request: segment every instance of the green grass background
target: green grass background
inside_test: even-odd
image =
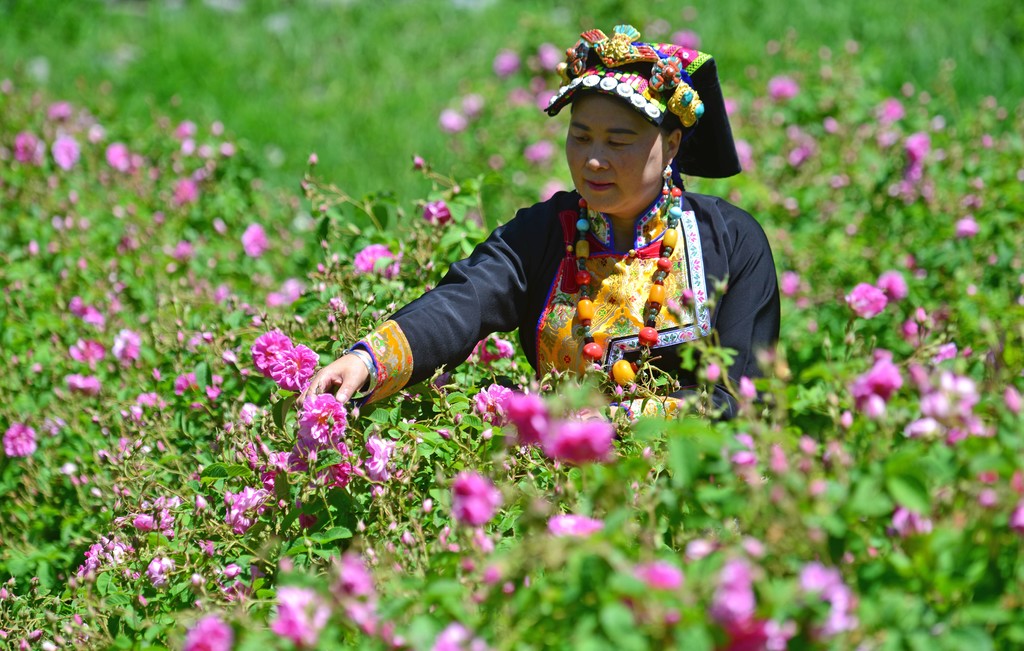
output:
[[[761,62],[767,41],[792,37],[802,49],[842,49],[850,38],[857,41],[873,82],[895,96],[906,81],[925,89],[947,74],[963,105],[973,107],[987,94],[1015,103],[1024,88],[1024,3],[1014,0],[974,0],[966,2],[876,0],[756,2],[742,0],[625,2],[613,0],[578,2],[543,0],[315,0],[290,2],[263,0],[0,0],[0,75],[47,88],[53,96],[93,107],[99,102],[126,120],[151,120],[155,114],[194,120],[203,127],[218,119],[268,161],[268,179],[275,184],[297,184],[310,152],[318,152],[321,174],[353,194],[393,190],[401,200],[424,196],[426,180],[407,172],[414,152],[428,157],[439,170],[463,175],[478,173],[447,146],[447,137],[437,129],[438,114],[490,73],[493,56],[503,46],[526,52],[547,41],[566,48],[582,29],[632,21],[641,31],[656,18],[700,34],[702,48],[716,55],[725,85],[743,83],[745,70]]]

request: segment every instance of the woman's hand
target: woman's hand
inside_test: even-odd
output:
[[[314,375],[307,389],[300,394],[297,401],[300,408],[306,399],[324,393],[333,393],[339,402],[344,404],[358,391],[366,384],[369,378],[369,372],[366,365],[357,355],[349,353],[341,357],[319,371]]]

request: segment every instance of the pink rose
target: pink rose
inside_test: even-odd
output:
[[[241,238],[243,249],[247,256],[254,258],[259,258],[269,247],[269,241],[266,233],[262,226],[256,222],[248,226]]]
[[[3,437],[3,442],[4,454],[9,457],[29,457],[37,450],[36,435],[35,429],[23,423],[15,422],[10,425]]]
[[[182,651],[231,651],[234,643],[234,637],[232,628],[221,620],[215,615],[208,615],[198,621],[187,633]]]
[[[857,315],[863,318],[870,319],[882,312],[888,303],[888,299],[882,290],[868,283],[859,283],[845,298],[846,302]]]
[[[889,301],[898,301],[906,298],[908,291],[907,285],[902,274],[894,270],[882,272],[876,284],[877,288],[883,291]]]
[[[609,422],[600,420],[572,421],[563,422],[552,427],[542,444],[545,452],[551,458],[573,464],[582,464],[592,462],[601,462],[609,460],[613,453],[614,426]]]
[[[768,93],[771,98],[776,101],[783,101],[788,100],[796,96],[799,92],[800,88],[798,84],[795,80],[787,76],[782,75],[776,76],[769,80],[768,87]]]
[[[78,144],[76,140],[69,136],[61,135],[53,144],[51,150],[54,160],[58,166],[67,171],[72,169],[80,158],[80,152]]]
[[[123,173],[131,172],[132,167],[132,159],[131,154],[128,148],[124,143],[117,142],[109,145],[106,150],[106,159],[111,168]]]
[[[634,574],[652,589],[663,590],[678,590],[682,587],[684,578],[681,570],[674,565],[665,561],[654,561],[637,565],[634,569]]]
[[[587,537],[603,529],[605,525],[603,521],[585,516],[570,514],[560,514],[551,517],[548,522],[548,530],[553,536],[562,537]]]
[[[477,473],[470,471],[465,471],[457,475],[452,485],[452,507],[453,515],[457,521],[470,526],[481,526],[491,519],[501,503],[501,494],[489,479]]]

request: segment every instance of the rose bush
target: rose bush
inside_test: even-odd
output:
[[[470,361],[381,403],[362,408],[323,397],[297,408],[294,400],[313,372],[401,304],[436,284],[448,264],[486,234],[488,177],[449,179],[420,159],[414,166],[435,188],[414,207],[383,197],[355,198],[310,172],[300,197],[264,188],[252,157],[219,128],[162,119],[130,129],[113,112],[53,101],[7,80],[0,95],[0,220],[3,332],[0,481],[0,639],[17,648],[543,648],[555,640],[571,648],[1010,648],[1024,644],[1024,459],[1019,439],[1024,360],[1023,241],[1016,214],[1024,194],[1024,106],[952,106],[941,88],[889,97],[868,85],[865,63],[838,51],[810,55],[789,45],[727,93],[741,150],[752,151],[745,174],[725,181],[693,180],[693,190],[722,194],[753,212],[766,227],[784,283],[783,337],[764,380],[723,377],[732,353],[703,340],[698,376],[727,384],[741,405],[739,418],[725,423],[688,413],[671,422],[606,408],[597,378],[532,377],[525,359],[498,336],[479,343]],[[537,45],[496,53],[497,78],[485,82],[444,127],[478,171],[499,154],[510,178],[522,173],[534,189],[550,181],[535,144],[558,138],[559,125],[536,118],[536,99],[552,79],[530,65]],[[618,399],[648,399],[666,386],[667,378],[646,372]],[[584,409],[604,414],[604,423],[573,420]],[[696,396],[692,411],[708,410],[707,395]]]

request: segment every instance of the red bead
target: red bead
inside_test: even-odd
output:
[[[639,341],[640,345],[650,347],[656,344],[658,340],[658,331],[652,327],[643,327],[639,333]]]
[[[581,269],[576,271],[576,281],[578,285],[583,285],[590,284],[591,280],[591,276],[590,272],[586,270]]]
[[[601,345],[595,342],[592,342],[585,345],[583,349],[583,355],[589,359],[595,362],[599,361],[604,356],[604,351]]]
[[[578,203],[579,207],[583,209],[587,208],[587,203],[585,199],[581,197]]]
[[[674,187],[673,187],[671,192],[673,197],[680,197],[682,194],[682,190],[678,188]]]
[[[657,266],[659,270],[667,272],[671,270],[672,264],[672,259],[665,257],[657,259]]]

